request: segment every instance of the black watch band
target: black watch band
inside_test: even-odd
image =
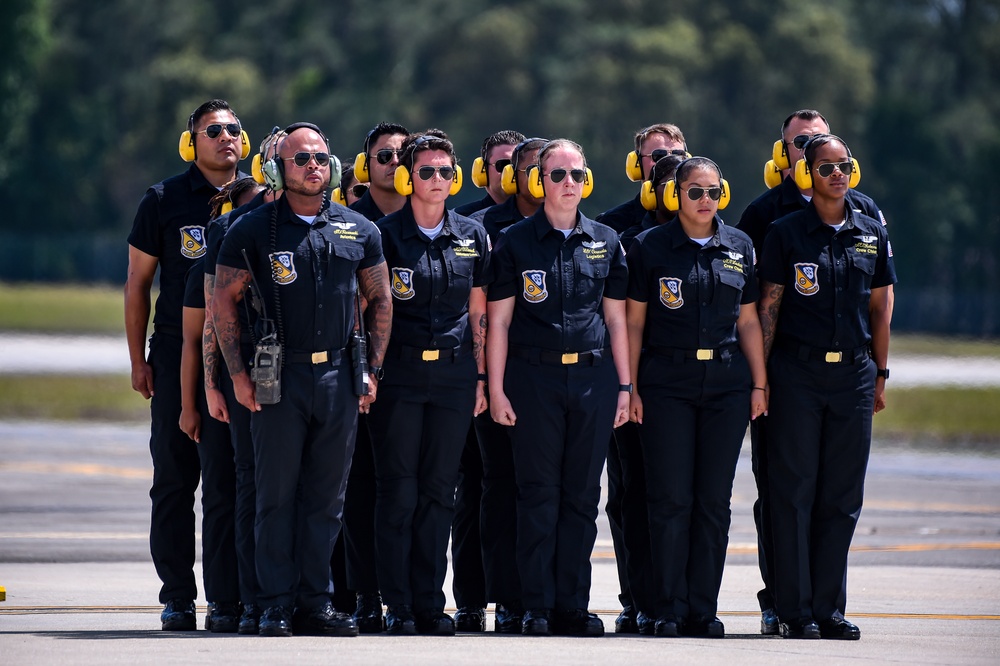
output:
[[[883,369],[877,369],[876,376],[879,377],[883,378],[887,380],[889,377],[889,371],[888,367]]]
[[[487,382],[488,380],[487,374],[483,373],[477,373],[477,381]]]
[[[374,377],[377,381],[381,381],[383,377],[383,368],[380,366],[369,365],[369,374]]]
[[[627,384],[620,384],[618,388],[620,392],[627,392],[630,396],[633,392],[633,383]]]

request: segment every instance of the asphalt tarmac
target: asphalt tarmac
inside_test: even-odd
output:
[[[793,641],[761,636],[755,594],[759,586],[751,508],[755,495],[747,441],[737,470],[727,566],[720,599],[720,616],[728,630],[725,640],[648,638],[612,634],[618,610],[616,569],[607,522],[602,511],[594,554],[591,609],[602,617],[609,633],[602,639],[461,634],[453,638],[366,636],[355,638],[294,637],[286,640],[205,633],[171,633],[159,631],[158,582],[148,554],[149,488],[148,426],[0,422],[0,585],[6,589],[6,601],[0,602],[0,664],[214,663],[279,664],[345,663],[436,664],[499,663],[535,664],[648,663],[688,662],[741,664],[870,662],[1000,664],[1000,456],[983,450],[880,442],[875,444],[867,480],[866,502],[850,558],[848,617],[862,628],[861,642]],[[203,599],[199,601],[199,625],[204,617]]]

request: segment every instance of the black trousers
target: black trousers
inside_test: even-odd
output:
[[[656,616],[702,618],[715,616],[726,556],[731,515],[730,504],[736,467],[750,412],[750,372],[745,358],[737,352],[729,360],[676,362],[665,357],[647,356],[640,365],[638,388],[643,404],[643,422],[640,428],[646,470],[650,536],[654,575]]]
[[[763,584],[763,588],[757,593],[758,600],[761,610],[774,609],[775,605],[773,595],[774,577],[773,530],[771,515],[768,463],[768,417],[760,414],[750,425],[752,470],[754,475],[758,495],[753,507],[753,512],[757,535],[758,564]]]
[[[608,498],[605,510],[609,520],[616,559],[620,588],[619,600],[623,608],[631,608],[652,615],[652,565],[650,549],[645,475],[641,443],[637,424],[628,422],[614,431],[610,445],[607,463],[608,487]]]
[[[331,362],[314,365],[307,363],[286,363],[282,371],[282,398],[277,405],[266,405],[250,417],[255,452],[257,500],[256,533],[256,569],[260,588],[259,603],[264,607],[276,606],[316,608],[329,601],[334,591],[331,576],[330,559],[334,544],[339,535],[345,493],[353,449],[358,410],[349,358],[343,352]]]
[[[197,587],[193,570],[195,559],[195,523],[194,500],[201,473],[201,464],[197,447],[178,426],[181,408],[180,369],[182,338],[155,332],[150,340],[149,361],[153,371],[154,394],[151,399],[151,435],[149,444],[153,467],[153,482],[149,493],[151,499],[150,550],[154,566],[162,583],[158,600],[164,604],[171,599],[196,599]]]
[[[866,355],[853,363],[828,364],[820,360],[801,360],[777,347],[769,360],[770,395],[768,433],[770,491],[774,549],[776,611],[783,622],[804,618],[824,619],[842,616],[846,609],[846,582],[848,553],[863,502],[864,481],[870,452],[876,366]]]
[[[597,365],[549,366],[518,358],[508,358],[504,388],[517,417],[512,436],[517,489],[517,561],[522,583],[524,606],[530,609],[574,609],[588,607],[592,573],[590,559],[596,539],[600,496],[600,476],[606,459],[617,402],[617,375],[609,352]]]
[[[510,607],[521,604],[521,583],[516,560],[517,522],[517,488],[510,428],[496,423],[487,412],[476,417],[474,422],[483,464],[482,495],[480,514],[480,531],[487,600]]]
[[[480,522],[481,505],[483,490],[483,462],[476,433],[470,418],[465,445],[461,456],[458,482],[455,494],[455,512],[452,528],[452,546],[453,592],[458,608],[485,608],[487,604]]]
[[[370,415],[360,414],[359,418],[353,459],[349,477],[344,509],[344,527],[343,536],[347,586],[356,592],[378,593],[380,589],[376,564],[375,519],[376,487],[374,457],[369,428]]]
[[[460,462],[475,401],[476,365],[470,353],[436,362],[395,358],[390,355],[384,366],[384,379],[371,409],[369,422],[374,452],[377,489],[376,510],[376,537],[378,577],[383,599],[388,606],[411,604],[416,611],[442,611],[446,600],[443,588],[447,567],[447,547],[454,515],[455,492]]]
[[[200,441],[197,446],[202,468],[202,559],[204,585],[206,600],[210,602],[236,602],[240,600],[239,567],[235,538],[236,514],[236,469],[234,461],[234,452],[228,425],[209,416],[205,392],[199,385],[197,393],[198,406],[201,418]],[[195,444],[189,440],[189,445]]]
[[[255,545],[254,526],[256,514],[256,496],[254,452],[250,426],[251,413],[237,401],[228,369],[223,362],[219,368],[218,384],[225,397],[229,415],[229,433],[234,453],[236,494],[235,503],[235,545],[238,563],[240,600],[246,604],[257,603],[258,587],[255,562]],[[246,367],[250,367],[252,348],[246,347],[241,350]]]

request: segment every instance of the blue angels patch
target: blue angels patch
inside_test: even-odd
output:
[[[415,293],[412,281],[413,271],[411,268],[391,268],[391,289],[393,296],[400,300],[408,300],[414,297]]]
[[[801,294],[807,296],[815,295],[819,290],[818,277],[817,270],[819,265],[811,263],[798,263],[794,264],[795,274],[795,289]]]
[[[283,251],[269,254],[269,258],[271,262],[272,276],[275,282],[284,285],[289,284],[295,281],[297,277],[297,273],[294,264],[294,253],[289,251]]]
[[[660,300],[663,305],[670,309],[676,309],[682,307],[684,303],[682,292],[682,280],[674,277],[659,278],[660,292]]]
[[[530,302],[535,303],[544,301],[548,297],[548,292],[546,286],[546,272],[542,270],[527,270],[522,273],[523,279],[523,294],[525,299]]]
[[[194,259],[201,257],[206,253],[204,227],[192,225],[181,227],[181,252],[184,257]]]

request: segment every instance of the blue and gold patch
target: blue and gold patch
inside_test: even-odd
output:
[[[817,264],[809,263],[798,263],[794,264],[795,272],[795,289],[801,294],[807,296],[815,295],[819,291],[820,287],[818,283]]]
[[[413,269],[395,267],[391,269],[391,289],[393,296],[400,300],[411,300],[415,295],[415,293],[412,281]]]
[[[546,286],[546,272],[542,270],[527,270],[522,273],[523,279],[523,294],[525,299],[530,302],[535,303],[542,302],[547,298],[548,294]]]
[[[184,257],[192,259],[196,259],[204,255],[207,250],[205,243],[204,227],[192,225],[181,227],[181,252]]]
[[[275,282],[282,285],[286,285],[295,281],[297,277],[297,273],[294,264],[294,253],[289,251],[283,251],[269,254],[269,258],[271,262],[272,276]]]
[[[682,280],[674,277],[659,278],[660,292],[660,300],[663,305],[669,309],[677,309],[683,306],[684,302],[682,291]]]

